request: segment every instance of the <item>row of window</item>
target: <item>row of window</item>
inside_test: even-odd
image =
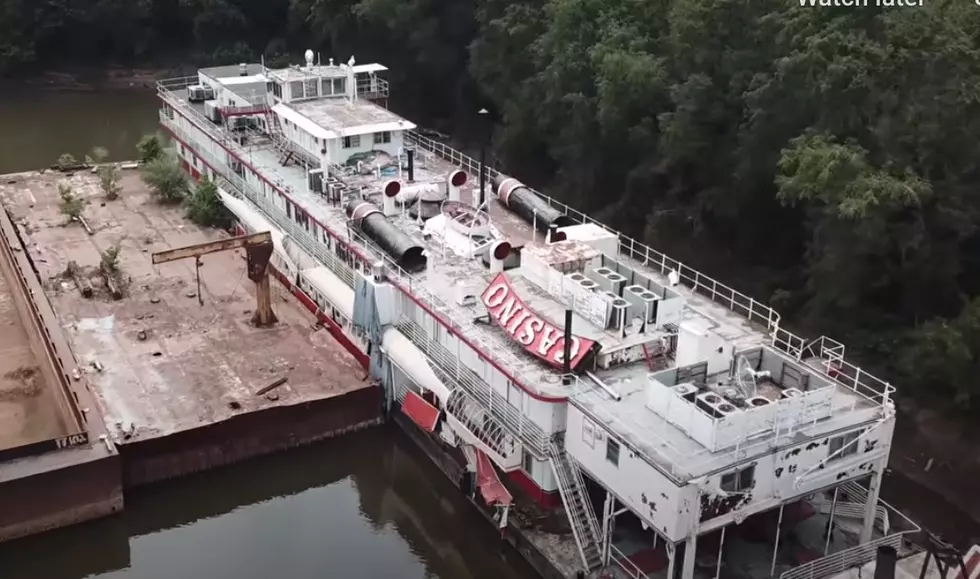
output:
[[[739,492],[751,489],[754,485],[755,465],[750,465],[722,475],[720,486],[722,490],[729,492]],[[858,449],[857,441],[864,431],[856,431],[831,438],[828,447],[828,462],[836,461],[855,454]],[[607,436],[606,453],[606,460],[615,466],[619,467],[620,449],[620,443],[611,437]]]
[[[315,98],[321,96],[329,96],[342,95],[346,94],[346,78],[340,76],[339,78],[311,79],[295,81],[290,82],[291,96],[291,100]],[[284,98],[283,93],[283,85],[274,81],[267,82],[267,91],[280,99]]]
[[[361,145],[361,135],[354,135],[352,136],[343,137],[343,149],[359,148]],[[373,133],[373,144],[386,144],[391,142],[391,132],[389,131]]]

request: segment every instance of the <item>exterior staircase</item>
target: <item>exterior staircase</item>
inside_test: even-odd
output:
[[[560,494],[586,571],[591,573],[601,568],[603,564],[599,526],[579,468],[565,451],[563,441],[557,441],[550,445],[549,458],[555,473]]]

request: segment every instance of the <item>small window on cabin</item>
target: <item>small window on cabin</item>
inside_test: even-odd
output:
[[[374,133],[374,144],[385,144],[391,142],[391,131],[383,131],[385,132]]]
[[[617,467],[619,466],[620,444],[615,440],[607,436],[606,459]]]
[[[321,96],[331,96],[333,93],[332,89],[333,85],[333,79],[322,79],[321,84]]]
[[[755,466],[753,465],[728,473],[722,476],[720,486],[723,491],[730,492],[743,492],[751,489],[754,485],[754,474]]]
[[[858,448],[857,440],[861,434],[860,430],[835,437],[830,439],[828,451],[829,460],[832,461],[842,459],[852,455],[856,453]]]
[[[532,473],[533,461],[533,457],[527,450],[523,450],[522,463],[522,468],[524,472],[530,475]]]
[[[304,98],[303,85],[303,81],[294,81],[290,83],[290,98],[294,100]]]
[[[346,78],[333,78],[333,95],[344,94],[346,91]]]
[[[360,135],[355,135],[353,136],[348,136],[343,138],[343,148],[347,149],[352,148],[356,148],[360,147]]]

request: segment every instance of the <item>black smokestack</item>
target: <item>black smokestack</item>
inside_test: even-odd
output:
[[[874,579],[895,579],[895,574],[897,558],[897,552],[894,547],[886,545],[878,546],[877,553],[877,558],[874,573]]]
[[[563,383],[567,386],[571,381],[569,376],[571,373],[571,363],[572,325],[573,310],[566,308],[565,313],[564,340],[563,345]],[[875,579],[880,579],[876,577]]]
[[[407,182],[414,182],[414,148],[407,148],[405,152],[407,156]]]

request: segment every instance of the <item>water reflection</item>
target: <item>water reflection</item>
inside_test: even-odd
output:
[[[120,516],[0,546],[0,577],[22,579],[77,579],[94,576],[110,579],[163,579],[197,577],[212,579],[307,579],[331,577],[375,579],[383,577],[465,579],[530,578],[536,575],[512,552],[503,548],[492,528],[476,515],[449,483],[390,430],[378,429],[308,448],[145,489],[128,497],[126,511]]]

